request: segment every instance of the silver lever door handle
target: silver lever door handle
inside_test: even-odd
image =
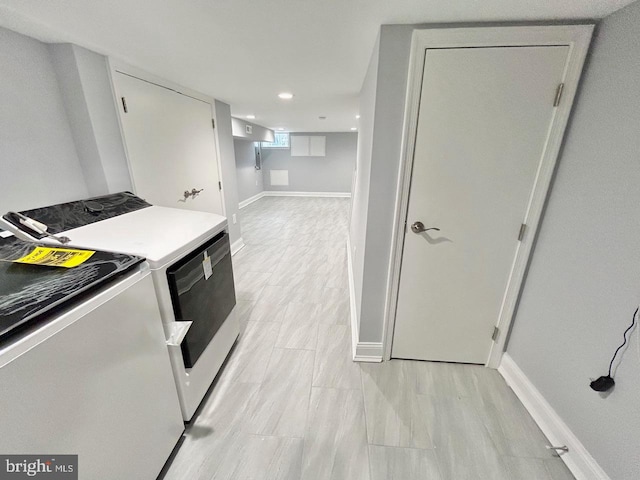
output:
[[[424,225],[422,222],[418,221],[416,222],[415,222],[411,225],[411,229],[413,233],[420,233],[432,230],[439,231],[440,231],[440,229],[435,227],[427,228],[426,229]]]

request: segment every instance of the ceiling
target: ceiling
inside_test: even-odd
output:
[[[256,115],[254,122],[272,128],[283,128],[289,131],[347,131],[357,126],[358,96],[380,24],[413,23],[601,18],[633,1],[625,0],[261,0],[0,0],[0,25],[46,42],[71,42],[116,58],[172,81],[230,103],[233,116]],[[279,92],[291,92],[296,96],[287,102],[276,97]]]

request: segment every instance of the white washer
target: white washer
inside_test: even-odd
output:
[[[126,479],[155,480],[183,433],[184,427],[168,356],[163,347],[164,338],[152,280],[145,262],[127,275],[102,286],[88,297],[81,300],[72,301],[48,316],[33,329],[0,347],[0,424],[2,428],[0,447],[2,454],[37,455],[61,453],[78,455],[80,478],[93,479]]]
[[[184,421],[190,421],[239,335],[239,325],[234,308],[217,331],[192,368],[186,368],[180,345],[191,322],[181,322],[176,320],[167,278],[167,269],[225,230],[227,226],[226,218],[216,214],[156,206],[152,206],[66,231],[61,234],[71,238],[71,246],[138,255],[146,258],[150,266],[157,296]]]

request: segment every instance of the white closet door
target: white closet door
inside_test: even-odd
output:
[[[493,328],[497,321],[518,244],[518,232],[524,219],[555,112],[554,98],[564,73],[569,51],[567,46],[519,47],[436,49],[426,52],[407,219],[408,232],[405,238],[392,355],[397,358],[473,363],[486,363],[491,345]]]
[[[135,193],[155,205],[205,211],[224,215],[219,185],[218,163],[214,133],[212,125],[212,109],[210,104],[118,72],[115,76],[116,88],[119,96],[125,98],[127,113],[120,104],[120,111]],[[203,190],[197,195],[185,200],[184,191]]]

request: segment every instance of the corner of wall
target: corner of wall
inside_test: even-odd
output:
[[[90,196],[132,189],[132,185],[126,158],[124,146],[112,93],[110,74],[105,56],[70,43],[48,45],[52,57],[53,63],[75,145]]]
[[[72,44],[66,43],[64,44],[49,44],[48,46],[67,118],[78,157],[89,195],[94,196],[108,193],[108,187],[104,169],[100,160],[86,97],[83,87],[77,59]]]
[[[369,64],[359,95],[359,105],[360,120],[359,133],[357,139],[357,155],[352,186],[352,200],[349,233],[350,242],[349,247],[350,262],[352,266],[353,301],[352,314],[356,316],[353,320],[354,326],[354,341],[359,341],[361,318],[361,311],[363,292],[365,254],[367,237],[366,235],[369,204],[369,189],[371,170],[371,158],[375,116],[375,108],[377,88],[380,33],[374,45]]]
[[[415,25],[382,25],[380,32],[376,77],[370,160],[370,177],[367,200],[366,245],[363,262],[363,272],[360,338],[375,342],[383,342],[385,311],[388,285],[389,267],[393,247],[392,243],[398,182],[401,160],[401,151],[405,109],[406,91],[412,36]],[[362,324],[362,319],[366,319],[366,324]]]
[[[239,197],[236,170],[234,140],[232,134],[232,124],[230,106],[222,101],[214,100],[214,107],[219,153],[220,170],[222,177],[223,191],[225,207],[225,212],[228,219],[229,231],[230,239],[231,243],[236,245],[238,250],[242,248],[238,242],[242,242],[241,233],[240,221],[238,217],[239,209]]]

